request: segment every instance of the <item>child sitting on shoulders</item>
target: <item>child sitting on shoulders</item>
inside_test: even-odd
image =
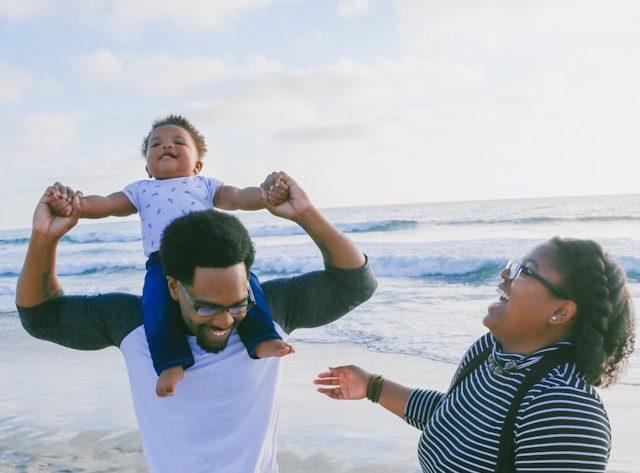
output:
[[[155,391],[159,397],[173,396],[177,383],[183,378],[185,369],[193,365],[194,360],[181,324],[178,303],[171,298],[159,258],[160,241],[164,228],[174,219],[192,211],[214,208],[226,210],[261,210],[267,200],[272,205],[278,205],[288,198],[288,191],[283,181],[276,179],[269,193],[259,187],[238,188],[224,184],[218,180],[200,175],[207,148],[204,138],[188,120],[178,115],[170,115],[154,122],[142,145],[142,152],[146,159],[146,168],[149,178],[131,183],[121,191],[105,196],[84,196],[80,199],[81,217],[93,219],[115,216],[126,216],[137,212],[140,216],[143,248],[147,259],[142,304],[144,326],[154,367],[159,376]],[[249,295],[245,303],[223,309],[235,319],[247,315],[237,326],[238,333],[252,358],[280,357],[294,352],[293,347],[286,343],[276,331],[269,309],[256,276],[249,273]],[[69,215],[71,211],[70,201],[59,199],[50,205],[57,215]],[[222,312],[213,307],[197,307],[191,303],[198,316],[215,317]],[[209,330],[211,337],[222,337],[225,346],[228,335]]]

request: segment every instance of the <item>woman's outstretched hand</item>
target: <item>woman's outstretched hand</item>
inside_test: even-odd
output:
[[[320,386],[317,391],[333,399],[346,400],[357,400],[365,398],[367,394],[367,386],[372,374],[357,366],[351,365],[331,368],[327,371],[320,373],[313,383]]]

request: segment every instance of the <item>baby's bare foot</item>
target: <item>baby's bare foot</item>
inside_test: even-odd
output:
[[[256,354],[259,358],[278,357],[282,357],[291,354],[295,352],[294,348],[290,345],[282,340],[278,339],[264,341],[258,344],[256,348]]]
[[[176,386],[179,381],[181,381],[184,375],[184,370],[182,366],[175,366],[167,369],[161,372],[156,385],[156,394],[160,397],[174,396]]]

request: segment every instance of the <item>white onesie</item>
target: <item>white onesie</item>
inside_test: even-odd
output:
[[[161,180],[149,179],[136,181],[125,187],[123,191],[137,210],[140,217],[143,246],[144,252],[147,257],[154,252],[159,251],[162,232],[171,221],[190,212],[213,208],[213,199],[216,191],[223,183],[216,179],[198,175],[193,176],[165,179]]]

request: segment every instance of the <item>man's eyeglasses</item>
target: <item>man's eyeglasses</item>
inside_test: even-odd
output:
[[[553,295],[562,299],[570,299],[566,291],[557,285],[552,283],[536,272],[519,261],[510,260],[502,271],[507,271],[507,278],[511,280],[515,279],[521,272],[527,276],[535,278],[547,288]]]
[[[181,282],[177,281],[179,286],[197,315],[201,317],[215,317],[220,315],[225,312],[227,312],[233,317],[246,315],[246,314],[256,303],[250,284],[248,287],[248,295],[246,303],[237,304],[232,306],[214,305],[199,305],[194,302],[191,296]]]

